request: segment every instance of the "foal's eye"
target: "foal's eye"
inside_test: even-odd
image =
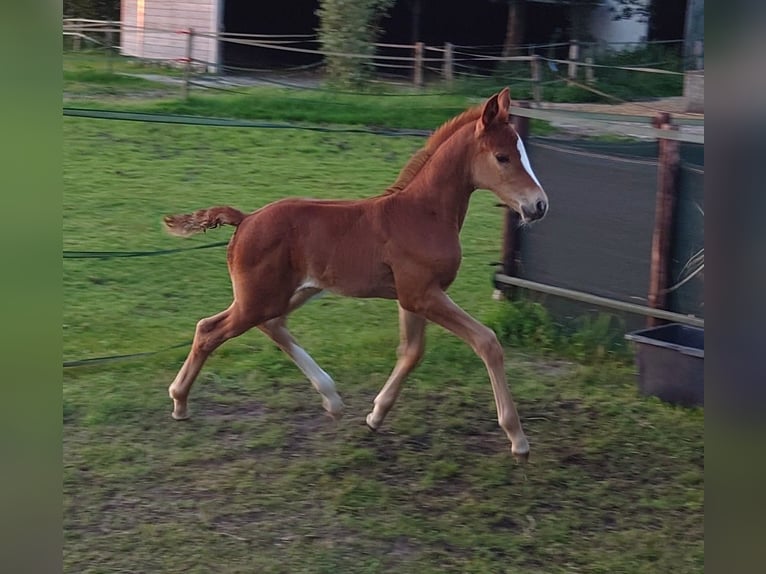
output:
[[[508,163],[510,159],[508,155],[496,154],[495,156],[497,161],[500,163]]]

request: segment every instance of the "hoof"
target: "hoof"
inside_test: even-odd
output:
[[[323,407],[329,416],[337,422],[342,418],[343,414],[344,405],[342,401],[338,395],[335,399],[331,400],[323,397],[322,403]]]
[[[324,413],[336,423],[340,422],[343,416],[343,412],[342,411],[335,413],[328,411]]]
[[[189,411],[186,403],[181,403],[177,400],[173,398],[174,407],[171,415],[173,419],[178,421],[183,420],[190,418]]]
[[[372,412],[366,416],[365,421],[366,426],[373,432],[377,432],[379,427],[373,425],[371,421],[372,416]]]
[[[512,444],[511,449],[511,453],[516,460],[520,462],[527,462],[529,459],[529,443],[526,438],[521,439]]]
[[[173,411],[171,415],[173,419],[179,421],[186,420],[190,418],[188,411],[184,411],[180,412]]]
[[[529,451],[527,451],[523,453],[516,453],[512,451],[512,454],[516,461],[520,463],[527,463],[529,459]]]
[[[175,396],[173,385],[168,388],[168,393],[169,397],[173,400],[173,411],[171,416],[175,420],[185,420],[189,418],[189,415],[186,400],[183,401]]]

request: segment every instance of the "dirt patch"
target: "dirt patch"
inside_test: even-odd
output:
[[[255,401],[245,401],[234,403],[215,403],[208,400],[204,405],[200,403],[198,410],[204,409],[204,416],[209,419],[218,421],[241,420],[246,420],[250,418],[260,418],[267,414],[268,408],[262,403]]]
[[[651,118],[659,112],[665,112],[670,113],[675,117],[689,119],[704,119],[704,113],[695,113],[686,111],[687,102],[684,96],[676,96],[641,102],[624,102],[616,104],[594,103],[560,103],[546,102],[542,103],[541,109],[575,111],[594,113],[602,113],[626,115],[642,115]]]
[[[560,131],[557,137],[570,137],[575,138],[610,135],[652,140],[655,137],[634,129],[652,127],[652,121],[659,113],[668,112],[674,120],[704,120],[704,114],[686,111],[686,99],[680,96],[642,102],[625,102],[617,104],[575,103],[562,103],[542,102],[540,110],[565,111],[626,116],[626,121],[622,122],[618,120],[600,121],[586,125],[573,120],[571,122],[564,119],[551,121],[551,125]],[[683,125],[678,128],[681,133],[692,135],[704,135],[704,125]],[[628,121],[627,116],[642,116],[646,118],[645,122]]]
[[[549,359],[527,355],[515,350],[508,352],[505,365],[509,378],[512,378],[514,371],[521,370],[552,378],[562,378],[574,374],[578,366],[574,362],[561,359]]]

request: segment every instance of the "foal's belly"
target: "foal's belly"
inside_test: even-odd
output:
[[[370,298],[397,299],[397,294],[394,284],[389,285],[363,286],[356,287],[354,286],[346,286],[330,288],[330,291],[339,295],[356,298]]]
[[[396,299],[396,291],[393,272],[383,259],[386,237],[381,237],[374,222],[374,211],[365,208],[364,202],[313,203],[313,202],[295,204],[293,219],[300,218],[303,224],[298,227],[300,231],[293,240],[292,259],[296,262],[308,281],[315,283],[318,287],[347,297]]]
[[[357,269],[353,269],[349,266],[342,269],[335,269],[315,279],[316,284],[321,288],[342,296],[358,298],[373,298],[396,299],[397,295],[393,275],[389,267],[382,265],[378,266],[360,265]]]

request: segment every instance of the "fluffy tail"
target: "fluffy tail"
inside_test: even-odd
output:
[[[202,209],[189,214],[170,215],[163,218],[163,222],[166,229],[170,234],[185,237],[224,225],[238,226],[246,216],[246,214],[230,206],[219,206],[206,209]]]

